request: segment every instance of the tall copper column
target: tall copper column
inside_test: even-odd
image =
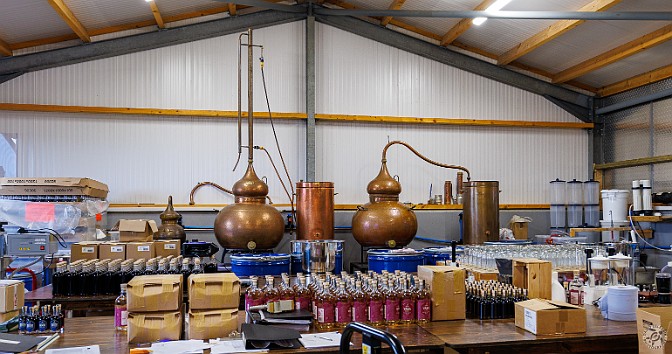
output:
[[[330,240],[334,238],[334,182],[296,182],[297,206],[297,240]]]
[[[487,241],[499,241],[499,186],[498,181],[473,181],[473,182],[463,182],[464,191],[463,196],[463,214],[464,232],[463,238],[465,244],[481,244]]]

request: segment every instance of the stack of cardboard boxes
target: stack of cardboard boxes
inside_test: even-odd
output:
[[[135,277],[127,284],[128,338],[128,343],[146,343],[161,340],[179,340],[182,334],[183,292],[181,275],[149,275]]]
[[[208,339],[228,337],[231,332],[238,329],[238,310],[240,298],[240,285],[238,277],[232,273],[215,273],[211,274],[195,274],[190,276],[188,282],[189,304],[188,327],[188,339]]]
[[[3,323],[15,317],[19,314],[19,309],[24,305],[24,282],[17,280],[0,280],[0,323]]]

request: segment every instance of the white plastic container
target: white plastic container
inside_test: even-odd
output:
[[[603,213],[602,221],[612,221],[616,222],[627,221],[627,205],[630,192],[626,190],[602,190],[601,193],[602,197]]]
[[[550,205],[550,224],[551,228],[564,229],[566,225],[566,210],[564,205]]]
[[[567,187],[567,196],[568,194],[567,203],[569,205],[583,205],[583,182],[578,181],[575,179],[566,183]]]
[[[550,204],[553,205],[565,205],[567,201],[566,182],[562,180],[557,179],[550,182],[550,195],[551,193]]]
[[[633,181],[632,182],[632,199],[633,211],[634,215],[639,215],[639,213],[643,210],[642,205],[642,191],[639,180],[635,180]]]
[[[584,205],[584,222],[587,227],[600,227],[600,222],[599,224],[600,218],[599,205]]]
[[[627,239],[628,231],[602,231],[602,242],[617,242],[624,239]],[[600,222],[600,227],[604,228],[615,227],[625,227],[629,226],[629,221],[614,222],[602,220]]]
[[[599,192],[599,182],[592,180],[590,180],[583,183],[583,201],[584,205],[592,205],[599,204],[600,193]]]
[[[581,205],[568,205],[567,210],[567,221],[568,227],[573,228],[582,226],[583,222],[583,209]]]

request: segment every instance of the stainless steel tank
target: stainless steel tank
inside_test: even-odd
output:
[[[463,214],[464,234],[463,236],[464,244],[482,244],[487,241],[499,241],[499,185],[498,181],[472,181],[463,183]]]

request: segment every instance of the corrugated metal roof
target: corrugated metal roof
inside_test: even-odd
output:
[[[14,43],[68,34],[73,32],[49,4],[44,0],[2,0],[0,7],[0,38],[7,43]]]
[[[181,0],[156,0],[156,3],[163,17],[169,17],[182,14],[195,12],[215,8],[223,8],[227,7],[227,3],[218,1],[208,0],[191,0],[187,1]]]
[[[112,1],[98,0],[64,0],[64,2],[87,30],[105,28],[119,25],[151,20],[154,18],[149,4],[143,0],[116,0]]]

